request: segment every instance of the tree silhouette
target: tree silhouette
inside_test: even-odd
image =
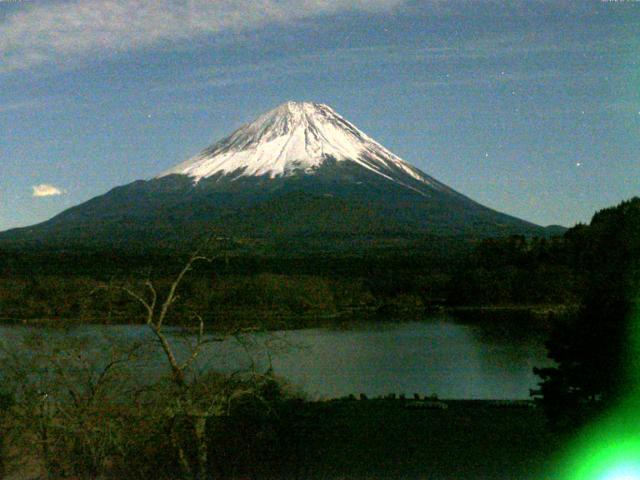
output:
[[[580,426],[621,399],[632,387],[633,361],[638,352],[633,340],[633,315],[637,311],[640,282],[639,268],[640,260],[640,198],[634,198],[615,207],[603,210],[595,214],[589,226],[580,225],[568,231],[564,236],[570,246],[576,267],[585,271],[588,280],[579,314],[558,326],[547,344],[549,358],[556,362],[556,367],[534,370],[541,377],[540,388],[532,393],[544,408],[552,425],[557,429],[570,430]]]

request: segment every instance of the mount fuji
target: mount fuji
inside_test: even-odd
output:
[[[452,191],[401,159],[362,132],[326,105],[307,102],[287,102],[261,116],[251,123],[242,127],[196,156],[164,172],[160,177],[176,174],[190,176],[195,182],[212,177],[234,180],[244,176],[273,178],[291,176],[297,174],[313,174],[328,161],[349,162],[389,180],[417,192],[422,191],[415,186],[416,182],[441,191]]]
[[[400,158],[361,131],[327,105],[308,102],[287,102],[266,113],[189,159],[148,180],[141,180],[119,187],[63,212],[51,219],[35,226],[11,230],[0,234],[0,241],[69,244],[102,244],[115,245],[176,243],[211,233],[228,237],[257,238],[318,238],[329,241],[333,238],[394,238],[424,235],[464,235],[480,237],[516,234],[545,235],[544,228],[485,207],[448,187]]]

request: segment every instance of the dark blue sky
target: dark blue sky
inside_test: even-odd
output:
[[[217,0],[142,0],[138,2],[104,0],[25,2],[0,2],[0,230],[35,223],[112,188],[137,179],[151,177],[190,156],[265,111],[289,99],[325,102],[383,145],[436,178],[485,205],[537,223],[571,225],[589,220],[594,211],[640,193],[640,1],[566,1],[325,0]]]

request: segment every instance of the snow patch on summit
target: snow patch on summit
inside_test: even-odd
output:
[[[265,176],[272,178],[302,173],[311,174],[327,160],[332,159],[338,162],[351,161],[381,176],[415,190],[404,182],[402,177],[407,175],[414,180],[440,190],[449,189],[409,164],[366,135],[326,105],[308,102],[287,102],[260,116],[253,122],[242,127],[192,158],[162,173],[159,177],[175,174],[187,175],[196,181],[216,175],[230,176],[234,179],[245,176]]]

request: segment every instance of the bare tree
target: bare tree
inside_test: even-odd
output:
[[[187,350],[182,349],[168,327],[168,320],[179,297],[179,292],[185,278],[197,263],[210,261],[209,257],[194,253],[166,288],[158,288],[149,278],[137,288],[129,284],[119,286],[111,282],[101,289],[118,289],[143,307],[145,324],[158,346],[169,375],[159,381],[145,381],[137,369],[143,359],[150,360],[139,341],[133,344],[114,338],[104,341],[95,337],[95,331],[83,338],[62,330],[59,335],[40,332],[0,349],[0,375],[5,386],[10,385],[11,400],[16,400],[8,409],[12,435],[1,434],[4,439],[20,443],[18,457],[36,459],[42,470],[41,478],[72,476],[95,479],[127,472],[128,478],[147,478],[152,475],[162,478],[173,478],[176,467],[187,480],[212,479],[214,470],[210,452],[214,419],[231,415],[232,407],[248,397],[268,404],[263,395],[273,384],[273,376],[258,371],[257,362],[232,374],[201,373],[198,360],[207,344],[233,338],[239,341],[249,356],[251,338],[257,329],[239,329],[216,335],[206,334],[203,316],[195,312],[190,313],[196,334],[189,337]],[[158,459],[141,461],[150,446],[152,451],[163,452],[173,449],[176,455],[157,455]],[[96,344],[104,354],[96,355]],[[172,470],[162,470],[159,465],[169,466]]]
[[[211,258],[196,252],[189,259],[170,285],[164,297],[160,299],[157,289],[150,280],[145,281],[143,293],[126,286],[121,287],[130,297],[143,306],[145,313],[145,323],[158,341],[171,373],[171,382],[175,392],[173,407],[167,410],[171,418],[171,437],[183,475],[187,478],[201,480],[211,477],[210,460],[208,456],[209,447],[207,433],[208,423],[211,418],[228,415],[231,403],[237,398],[247,395],[258,395],[256,389],[245,382],[238,381],[237,376],[232,375],[219,382],[198,382],[192,367],[206,344],[223,341],[227,338],[248,333],[246,329],[234,331],[222,336],[205,336],[205,326],[203,317],[194,311],[190,313],[197,329],[195,339],[189,346],[189,351],[185,358],[180,358],[177,349],[165,332],[166,319],[172,307],[179,297],[178,290],[185,277],[198,262],[210,262]],[[180,433],[185,422],[190,433],[186,439]],[[191,446],[195,446],[195,460],[188,452]],[[254,377],[261,375],[253,370]]]

